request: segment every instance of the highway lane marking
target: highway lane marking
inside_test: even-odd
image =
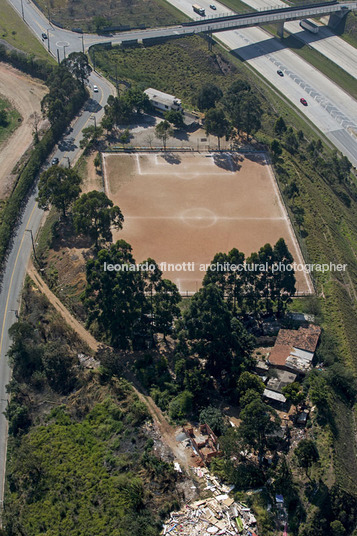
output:
[[[14,265],[10,281],[4,313],[0,342],[0,357],[1,355],[4,335],[5,329],[6,316],[10,298],[10,294],[15,271],[20,253],[22,248],[25,237],[25,231],[22,238],[17,254]],[[31,220],[36,207],[36,203],[32,210],[26,225],[27,229]]]

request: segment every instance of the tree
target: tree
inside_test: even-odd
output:
[[[98,246],[98,240],[101,239],[108,241],[112,240],[111,226],[118,230],[122,228],[124,219],[122,214],[118,206],[114,206],[113,202],[108,198],[104,192],[92,191],[83,195],[73,204],[73,211],[74,225],[77,232],[85,234],[89,236],[95,241],[95,245]]]
[[[199,422],[202,424],[208,424],[212,430],[216,435],[222,435],[226,428],[224,417],[221,411],[213,406],[210,405],[201,411],[199,415]]]
[[[95,323],[101,335],[108,339],[113,346],[120,348],[128,348],[136,335],[141,333],[143,328],[143,312],[145,308],[145,296],[143,290],[143,284],[140,271],[135,269],[136,264],[132,254],[132,247],[123,240],[119,240],[108,248],[100,250],[95,257],[87,261],[86,270],[87,286],[81,297],[88,314],[88,325]],[[104,269],[108,264],[118,266],[119,270]]]
[[[83,52],[71,52],[68,56],[62,63],[77,80],[83,85],[87,82],[92,71],[92,69],[89,63],[88,58]]]
[[[184,125],[184,120],[183,113],[179,111],[173,110],[171,110],[164,113],[164,119],[178,128],[182,128]]]
[[[346,530],[342,523],[338,520],[335,520],[330,523],[331,532],[333,536],[345,536],[346,532]]]
[[[276,162],[278,158],[282,153],[282,150],[280,142],[278,140],[274,139],[271,143],[271,150],[273,154],[273,161]]]
[[[2,109],[1,111],[0,109],[0,127],[6,127],[8,124],[8,119],[6,110]]]
[[[315,442],[307,439],[302,439],[294,451],[294,455],[297,461],[297,463],[300,467],[305,468],[306,474],[308,477],[308,471],[311,466],[319,460],[319,454]]]
[[[240,376],[237,383],[237,390],[239,397],[242,397],[248,390],[252,390],[256,391],[260,395],[264,393],[265,386],[263,382],[260,377],[245,370]]]
[[[258,454],[260,464],[268,444],[268,435],[274,433],[279,429],[281,421],[276,411],[272,408],[257,398],[241,410],[240,417],[242,421],[238,431],[245,444],[255,450]]]
[[[211,134],[218,137],[218,148],[220,151],[220,139],[224,136],[228,136],[230,132],[230,125],[228,120],[226,119],[224,111],[221,109],[211,108],[206,112],[205,119],[205,130],[207,135]]]
[[[155,323],[155,331],[164,335],[164,340],[172,330],[174,320],[180,313],[180,309],[178,305],[181,300],[181,296],[175,284],[169,280],[165,279],[161,279],[158,284],[153,298],[153,308]]]
[[[166,143],[169,137],[173,136],[173,130],[170,124],[167,120],[164,120],[157,124],[155,128],[155,134],[158,139],[162,140],[163,146],[164,146],[164,150],[166,150]]]
[[[272,299],[277,301],[277,311],[279,315],[285,308],[287,304],[291,301],[291,297],[295,294],[296,290],[295,284],[296,280],[292,264],[293,262],[293,258],[283,238],[280,238],[273,247],[273,254],[275,265],[279,270],[275,271],[272,283],[271,293]]]
[[[45,374],[46,374],[47,380],[51,388],[55,391],[62,394],[68,394],[73,389],[75,382],[75,376],[73,366],[73,359],[61,342],[56,341],[54,342],[48,342],[45,346],[42,360]]]
[[[248,362],[252,348],[252,340],[239,320],[233,317],[219,289],[213,283],[201,288],[193,297],[188,309],[184,314],[183,321],[186,337],[190,344],[191,350],[191,355],[196,353],[201,358],[206,360],[206,369],[214,376],[222,375],[223,371],[230,372],[229,381],[235,380],[233,376],[244,369]]]
[[[275,123],[274,128],[275,132],[279,135],[286,131],[287,128],[284,119],[281,117],[279,117]]]
[[[262,112],[260,100],[253,94],[250,93],[243,96],[240,105],[240,126],[242,130],[246,132],[248,140],[251,134],[259,129],[261,125],[261,120]]]
[[[99,138],[103,135],[103,128],[100,126],[94,125],[90,125],[82,130],[82,138],[80,142],[80,147],[83,148],[87,148],[93,144],[95,144]]]
[[[50,167],[47,171],[43,172],[40,177],[38,189],[38,195],[37,200],[40,208],[47,210],[50,204],[54,205],[57,209],[62,211],[63,217],[66,217],[66,211],[70,206],[78,197],[81,190],[80,186],[81,180],[80,176],[72,169],[64,168],[57,165]]]
[[[204,286],[214,283],[221,291],[230,309],[235,312],[237,306],[242,307],[246,281],[246,274],[244,270],[239,270],[238,267],[242,267],[244,263],[244,254],[234,247],[228,254],[222,253],[217,253],[214,257],[209,268],[204,276],[203,283]]]
[[[220,100],[223,95],[222,90],[213,84],[205,84],[200,90],[197,97],[197,105],[199,110],[202,111],[208,110],[215,107],[218,100]]]
[[[282,388],[282,391],[287,400],[289,400],[292,404],[296,406],[300,404],[304,401],[305,397],[305,395],[300,384],[298,382],[294,382]]]
[[[287,150],[292,154],[293,154],[297,151],[299,146],[299,142],[292,128],[290,126],[289,129],[285,132],[284,139],[284,143]]]

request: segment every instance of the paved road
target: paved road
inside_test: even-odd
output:
[[[357,78],[357,52],[356,48],[337,36],[326,26],[320,25],[318,34],[314,34],[301,28],[298,21],[284,23],[285,29],[291,34],[311,47],[316,50],[336,64],[355,78]],[[249,6],[256,10],[267,9],[271,8],[272,4],[272,0],[242,0]],[[280,0],[273,0],[274,7],[281,8],[289,6],[288,4]]]
[[[4,476],[6,464],[7,422],[3,414],[7,404],[7,395],[5,387],[10,378],[10,371],[6,355],[10,346],[10,340],[7,331],[16,319],[16,315],[19,308],[19,302],[27,265],[31,252],[31,236],[27,229],[32,230],[35,238],[44,212],[39,209],[35,200],[36,192],[34,192],[29,199],[18,229],[14,237],[13,247],[9,256],[0,293],[0,507],[3,501],[4,481]],[[103,113],[103,107],[109,95],[114,93],[114,88],[106,80],[93,72],[90,78],[90,86],[97,85],[99,89],[98,93],[91,92],[91,97],[85,106],[83,113],[73,122],[71,132],[62,141],[52,156],[57,156],[63,166],[68,166],[68,158],[72,163],[79,154],[79,143],[81,139],[81,132],[84,127],[93,124],[94,115],[98,123]]]

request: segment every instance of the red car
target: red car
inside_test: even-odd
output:
[[[307,101],[303,98],[301,98],[300,101],[300,103],[304,105],[305,106],[307,106]]]

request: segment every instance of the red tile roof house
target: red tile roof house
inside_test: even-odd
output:
[[[312,367],[312,362],[322,329],[318,326],[311,324],[307,328],[301,327],[297,330],[293,330],[281,329],[278,334],[275,344],[268,357],[268,362],[271,366],[302,374],[306,374]]]

